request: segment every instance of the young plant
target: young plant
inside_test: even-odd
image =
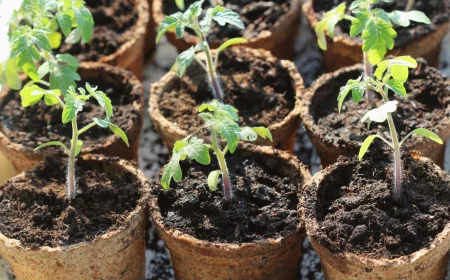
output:
[[[407,95],[404,83],[408,80],[409,68],[417,68],[417,63],[411,56],[404,56],[393,59],[385,60],[378,64],[375,74],[375,79],[369,76],[361,77],[356,80],[350,80],[347,85],[341,88],[338,100],[338,108],[341,113],[342,106],[346,98],[351,90],[352,96],[356,103],[360,101],[367,87],[380,94],[384,103],[379,107],[369,111],[362,117],[361,122],[373,122],[382,123],[387,120],[389,127],[391,138],[391,142],[378,134],[367,137],[360,148],[359,159],[362,159],[375,138],[379,138],[393,149],[394,157],[394,182],[393,197],[398,200],[401,196],[402,174],[401,148],[407,139],[413,135],[420,135],[428,138],[440,144],[444,144],[438,135],[424,128],[418,128],[409,133],[400,142],[393,120],[392,115],[397,109],[397,101],[389,101],[388,97],[389,89],[405,99]]]
[[[350,5],[349,10],[354,16],[346,14],[346,5],[344,2],[332,10],[324,14],[323,19],[316,25],[315,29],[318,39],[318,45],[323,50],[327,50],[327,42],[325,32],[327,31],[330,37],[334,38],[336,24],[342,20],[347,20],[351,22],[350,37],[356,37],[361,35],[364,67],[364,72],[366,76],[372,76],[373,69],[372,65],[376,65],[383,60],[388,50],[392,50],[394,46],[394,40],[397,36],[397,32],[394,29],[394,24],[406,27],[410,25],[411,21],[421,23],[430,24],[430,20],[422,11],[395,11],[388,13],[379,8],[375,8],[374,5],[383,2],[391,3],[394,0],[356,0]],[[372,97],[369,92],[366,96],[368,101],[372,101]]]
[[[214,99],[211,103],[204,104],[199,107],[200,116],[205,122],[207,127],[211,132],[211,144],[206,144],[203,140],[191,135],[182,140],[177,141],[174,146],[172,157],[168,164],[164,166],[163,174],[161,180],[161,185],[167,190],[172,179],[176,182],[180,182],[182,178],[182,172],[179,161],[188,158],[204,165],[209,165],[211,160],[209,150],[211,149],[217,157],[220,169],[211,172],[208,177],[208,185],[211,191],[216,191],[220,175],[222,176],[222,181],[227,202],[232,200],[232,187],[225,158],[227,152],[234,153],[238,145],[240,139],[246,141],[255,141],[258,135],[264,139],[273,140],[270,132],[267,128],[261,127],[245,127],[241,128],[237,123],[239,119],[236,109],[230,105],[223,104]],[[222,149],[218,139],[219,137],[226,141],[226,146]]]
[[[65,93],[71,86],[75,86],[75,81],[79,81],[81,77],[77,74],[78,60],[69,54],[62,54],[54,55],[52,50],[60,47],[63,34],[67,37],[65,41],[72,44],[79,42],[84,43],[88,42],[92,37],[94,22],[90,11],[84,6],[85,2],[80,0],[25,0],[20,10],[15,14],[15,18],[10,25],[10,58],[0,65],[0,84],[9,86],[13,89],[20,90],[23,86],[19,74],[24,73],[32,80],[27,86],[37,83],[44,85],[52,89],[58,89]]]
[[[50,90],[41,88],[37,85],[33,85],[25,88],[20,92],[23,107],[33,106],[43,99],[46,105],[51,106],[58,105],[63,108],[62,115],[62,123],[66,124],[70,122],[72,126],[72,137],[69,148],[63,143],[58,141],[54,141],[43,144],[36,148],[35,150],[50,146],[57,146],[62,147],[69,157],[68,163],[67,180],[67,188],[66,190],[67,198],[74,199],[76,194],[76,187],[75,166],[76,158],[82,149],[83,141],[79,140],[79,136],[95,126],[99,126],[104,128],[108,128],[115,134],[121,137],[124,142],[129,145],[127,136],[122,129],[111,122],[113,115],[113,109],[110,98],[102,91],[98,91],[96,87],[91,87],[87,82],[85,88],[79,88],[76,90],[72,85],[64,96],[60,90]],[[90,124],[78,130],[77,119],[78,113],[82,111],[85,102],[92,98],[95,99],[100,106],[105,109],[105,119],[100,119],[94,118]]]
[[[163,35],[169,30],[175,30],[177,38],[182,38],[186,28],[191,29],[196,35],[200,39],[200,43],[196,46],[192,47],[178,55],[175,63],[172,69],[177,72],[178,76],[181,78],[190,64],[195,59],[208,74],[211,85],[214,98],[223,101],[223,94],[216,71],[220,52],[233,45],[245,43],[248,40],[241,38],[236,38],[230,39],[222,44],[216,51],[215,57],[213,58],[210,47],[206,39],[213,20],[222,26],[228,23],[241,29],[245,28],[243,22],[239,19],[239,15],[231,10],[227,9],[222,6],[217,6],[213,8],[209,8],[206,12],[205,16],[201,19],[203,0],[193,3],[184,13],[180,12],[165,17],[159,28],[156,42],[158,43]],[[205,52],[206,58],[206,65],[200,60],[196,58],[195,53],[201,51]]]

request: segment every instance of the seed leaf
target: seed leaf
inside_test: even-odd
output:
[[[63,148],[66,153],[70,150],[65,146],[65,144],[59,141],[52,141],[44,144],[40,145],[36,148],[35,147],[34,151],[37,151],[43,148],[51,146],[59,146]]]
[[[210,173],[208,176],[208,185],[210,190],[212,191],[216,191],[217,190],[218,180],[219,182],[219,177],[221,174],[220,170],[215,170],[211,172]]]
[[[360,148],[359,155],[359,160],[361,160],[364,156],[368,150],[370,146],[374,140],[374,139],[378,137],[378,135],[372,135],[368,137],[367,137],[363,143],[362,144]]]
[[[368,120],[380,123],[384,122],[387,118],[389,113],[396,112],[397,108],[398,101],[389,101],[379,107],[369,111],[362,117],[361,122],[365,122]]]
[[[127,136],[123,130],[119,127],[111,123],[109,123],[109,127],[112,132],[120,137],[125,143],[129,148],[129,141]]]
[[[423,128],[417,128],[410,133],[412,134],[419,135],[427,138],[442,145],[443,144],[444,144],[441,138],[435,133],[427,129]]]

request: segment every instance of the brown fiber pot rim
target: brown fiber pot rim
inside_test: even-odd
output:
[[[117,51],[107,56],[105,56],[99,59],[98,62],[103,63],[110,64],[114,65],[119,61],[121,56],[127,55],[127,53],[131,51],[138,41],[145,37],[148,23],[150,19],[149,10],[149,5],[147,0],[133,0],[133,2],[137,3],[136,8],[138,12],[138,19],[131,29],[125,34],[127,37],[124,44],[121,45]]]
[[[143,86],[133,73],[124,69],[106,64],[93,62],[80,62],[79,72],[87,71],[92,72],[96,71],[100,75],[104,73],[117,79],[120,76],[124,83],[129,83],[132,87],[132,91],[128,94],[140,96],[139,102],[133,101],[133,109],[140,113],[141,122],[142,122],[145,103],[143,93]],[[0,123],[0,141],[1,145],[10,149],[22,152],[23,153],[37,155],[44,155],[45,152],[41,150],[35,151],[33,147],[29,147],[12,141],[2,132],[2,127]],[[104,143],[94,143],[88,146],[82,147],[82,154],[95,154],[97,150],[110,147],[114,145],[118,142],[122,142],[121,138],[114,134],[105,137]],[[9,87],[5,87],[0,92],[0,104],[5,97],[7,96],[10,89]],[[128,135],[132,135],[131,132],[135,130],[135,127],[139,125],[138,123],[134,123],[124,132]]]
[[[302,121],[307,131],[312,134],[313,137],[319,139],[326,147],[333,148],[339,148],[347,150],[359,150],[361,143],[356,141],[340,139],[339,141],[340,145],[336,144],[336,137],[325,137],[320,133],[321,127],[317,125],[310,111],[310,107],[312,104],[312,100],[315,95],[316,91],[329,82],[329,81],[334,80],[343,75],[360,70],[362,73],[363,65],[361,64],[356,64],[352,66],[342,68],[334,72],[328,73],[323,75],[313,83],[311,87],[307,89],[305,94],[301,98],[301,115]],[[438,124],[433,127],[433,131],[443,139],[447,139],[450,132],[450,117],[444,117]],[[414,137],[409,139],[407,145],[409,149],[413,150],[425,144],[428,140],[422,137]],[[444,110],[443,108],[442,111],[446,111],[450,110],[450,105]],[[441,73],[436,68],[430,67],[436,72]],[[340,90],[336,89],[336,99]],[[447,81],[450,89],[450,81]]]
[[[167,119],[159,109],[159,104],[160,96],[162,96],[165,91],[170,89],[172,84],[180,81],[180,79],[175,72],[170,72],[165,75],[157,82],[153,83],[151,86],[149,105],[149,112],[153,119],[158,120],[163,128],[172,135],[178,135],[179,137],[183,137],[187,136],[189,132],[180,128],[180,127]],[[295,102],[294,107],[286,117],[280,122],[269,125],[267,128],[272,132],[280,129],[296,119],[300,118],[301,106],[301,100],[305,90],[303,80],[294,63],[287,60],[280,60],[281,64],[288,72],[295,91]],[[269,51],[262,49],[253,49],[246,47],[234,47],[233,50],[238,51],[242,49],[258,58],[274,57]],[[203,54],[198,54],[199,58],[202,58]],[[212,50],[213,55],[216,50]]]
[[[119,169],[134,175],[135,177],[135,182],[141,186],[139,186],[142,194],[134,210],[128,214],[122,226],[116,229],[107,232],[94,238],[92,241],[85,241],[78,243],[65,246],[52,247],[46,246],[39,247],[38,249],[30,249],[23,245],[20,240],[7,238],[0,230],[0,242],[4,243],[7,247],[18,248],[29,251],[38,250],[53,253],[58,253],[71,251],[83,246],[88,246],[97,242],[100,240],[107,240],[119,234],[126,228],[138,221],[142,212],[147,210],[147,205],[150,194],[150,185],[148,180],[140,169],[137,168],[129,161],[117,158],[110,158],[100,155],[82,155],[83,160],[102,163],[105,162],[114,168]],[[21,177],[25,176],[25,172],[21,173],[15,177]]]
[[[306,0],[302,5],[302,9],[313,31],[314,30],[319,21],[319,20],[313,7],[313,0]],[[351,37],[346,33],[341,34],[343,35],[337,34],[333,37],[335,38],[330,38],[328,33],[326,33],[327,39],[331,40],[336,43],[337,42],[341,42],[346,45],[349,46],[362,48],[362,41],[356,38]],[[428,34],[417,37],[408,44],[412,44],[416,40],[420,39],[436,31],[441,28],[446,29],[448,26],[449,21],[438,24],[436,29],[430,31]],[[419,27],[414,27],[417,28]]]
[[[304,224],[301,218],[296,231],[287,236],[274,239],[272,238],[251,242],[236,244],[216,242],[212,242],[198,239],[191,235],[176,229],[171,229],[164,226],[163,219],[158,202],[158,198],[152,194],[150,197],[149,206],[150,216],[156,228],[158,228],[171,238],[190,246],[203,250],[208,251],[212,250],[217,252],[216,257],[226,257],[230,254],[238,254],[241,252],[253,251],[256,253],[262,253],[266,251],[268,246],[273,247],[282,247],[286,240],[295,239],[295,236],[304,232]],[[310,181],[311,177],[309,170],[294,156],[288,153],[266,146],[258,146],[251,144],[239,144],[238,149],[246,152],[269,156],[276,155],[287,162],[292,166],[299,171],[303,180],[303,185],[299,186],[299,203],[297,207],[298,209],[300,206],[300,196],[304,184]],[[151,188],[160,188],[159,181],[152,182]]]
[[[431,243],[428,248],[424,248],[411,254],[393,259],[382,258],[376,259],[363,256],[348,252],[333,253],[326,247],[319,243],[321,251],[327,255],[319,257],[323,258],[335,258],[344,259],[352,264],[362,268],[371,267],[397,267],[414,264],[418,260],[434,253],[434,249],[436,248],[445,242],[447,242],[446,246],[450,247],[450,223],[448,223],[442,232],[437,235]],[[310,182],[304,186],[304,190],[309,190],[303,192],[300,210],[300,214],[305,224],[307,235],[314,241],[315,232],[319,232],[319,225],[317,221],[316,211],[311,209],[316,209],[317,197],[317,191],[319,190],[321,183],[326,177],[328,170],[338,168],[338,163],[336,163],[314,175]],[[419,161],[427,162],[433,165],[436,173],[445,174],[445,171],[441,170],[433,161],[413,153],[413,157]],[[312,203],[312,207],[306,207],[307,200]]]
[[[281,16],[273,26],[268,30],[260,31],[256,37],[249,38],[245,38],[249,41],[242,45],[256,45],[261,46],[260,44],[263,42],[267,42],[273,44],[277,43],[272,41],[274,36],[280,36],[279,33],[286,29],[290,21],[288,20],[291,18],[299,17],[301,10],[300,4],[300,0],[292,0],[292,5],[288,12]],[[155,21],[156,27],[159,28],[161,22],[166,16],[163,12],[163,7],[162,0],[153,0],[153,17]],[[201,41],[195,36],[186,32],[185,31],[183,36],[180,40],[184,40],[187,44],[195,46]],[[167,31],[172,38],[177,38],[174,31]],[[210,47],[215,48],[219,47],[219,45],[213,45]],[[293,36],[293,34],[286,34],[286,36]]]

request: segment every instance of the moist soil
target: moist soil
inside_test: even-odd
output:
[[[141,196],[138,185],[133,174],[128,172],[121,173],[101,170],[98,162],[78,159],[76,172],[78,180],[77,185],[77,199],[69,201],[65,194],[67,162],[48,158],[35,168],[25,173],[25,177],[14,178],[0,187],[0,223],[3,235],[11,239],[18,239],[26,248],[38,248],[42,246],[57,247],[92,241],[96,237],[122,226],[128,214],[134,210]]]
[[[431,24],[417,24],[412,21],[410,26],[406,28],[402,27],[396,27],[397,35],[395,42],[395,47],[404,47],[418,38],[426,35],[438,29],[439,25],[443,24],[449,20],[450,12],[450,2],[447,0],[416,0],[413,10],[418,10],[423,12],[431,19]],[[318,18],[321,19],[324,13],[332,9],[341,3],[346,2],[348,7],[354,0],[313,0],[313,7]],[[407,0],[397,0],[390,3],[383,2],[377,5],[378,7],[383,8],[386,12],[391,12],[395,10],[404,11],[407,4]],[[351,26],[350,22],[345,20],[338,23],[338,27],[336,30],[336,35],[342,35],[346,34],[348,36]]]
[[[280,122],[291,112],[295,104],[295,93],[288,70],[284,69],[278,59],[264,59],[255,57],[245,49],[239,49],[239,53],[228,49],[220,54],[218,73],[224,94],[224,103],[232,104],[238,109],[240,118],[239,123],[245,126],[263,126],[267,127],[275,123]],[[159,108],[165,118],[178,125],[182,129],[189,132],[195,132],[197,128],[204,127],[204,122],[198,115],[197,106],[210,101],[213,97],[209,82],[209,77],[197,62],[193,62],[179,83],[175,83],[170,92],[164,92],[159,101]]]
[[[213,192],[208,187],[207,182],[208,174],[212,171],[220,168],[214,160],[208,167],[187,161],[181,163],[183,174],[183,180],[179,183],[172,182],[171,187],[167,192],[158,186],[153,189],[153,194],[159,197],[159,205],[165,227],[172,229],[177,229],[198,239],[212,242],[237,243],[251,242],[271,238],[285,237],[297,230],[299,219],[297,213],[299,181],[288,177],[284,177],[274,173],[279,164],[276,157],[263,160],[255,158],[239,157],[231,154],[227,159],[233,190],[233,199],[230,204],[225,199],[221,183],[219,183],[218,190]]]
[[[332,141],[334,146],[340,146],[351,141],[361,144],[367,136],[379,133],[384,135],[386,139],[391,139],[387,122],[381,123],[371,123],[370,128],[360,121],[364,114],[373,108],[364,101],[354,103],[350,93],[343,106],[342,113],[338,112],[336,99],[340,87],[344,86],[349,79],[356,79],[362,74],[362,70],[340,74],[317,89],[310,106],[310,111],[318,128],[314,131],[327,141]],[[448,79],[442,76],[438,70],[427,66],[425,61],[418,59],[418,68],[410,70],[409,80],[405,85],[409,98],[404,98],[390,93],[390,100],[398,100],[398,110],[392,115],[400,138],[404,137],[415,128],[423,127],[435,131],[438,124],[442,124],[444,119],[450,117],[450,91]],[[379,95],[375,93],[375,99],[377,107],[383,103]],[[380,141],[375,141],[376,145],[385,145]],[[412,141],[406,141],[407,146]]]
[[[257,37],[259,33],[271,29],[279,19],[279,18],[290,11],[292,0],[259,1],[245,0],[223,0],[224,6],[238,13],[245,26],[243,30],[228,24],[225,26],[213,25],[207,39],[212,45],[218,45],[227,39],[236,37],[253,38]],[[174,1],[163,1],[163,13],[166,15],[170,15],[179,11]],[[209,8],[212,2],[208,0],[203,3],[203,8]],[[186,8],[193,3],[197,1],[194,0],[185,0]]]
[[[356,159],[341,158],[338,164],[333,166],[328,172],[317,193],[317,204],[315,209],[308,209],[317,213],[318,231],[313,233],[314,237],[321,243],[336,253],[349,252],[373,258],[387,258],[391,259],[410,254],[428,246],[450,221],[450,176],[443,172],[437,172],[434,166],[428,162],[424,163],[416,160],[410,155],[404,153],[402,157],[404,169],[401,200],[395,201],[392,196],[393,180],[392,156],[388,153],[378,152],[371,155],[361,162]],[[315,195],[307,194],[308,199],[316,199]]]
[[[128,40],[134,26],[138,20],[138,12],[136,8],[135,1],[129,0],[85,0],[87,6],[93,15],[94,23],[93,37],[89,43],[83,45],[80,43],[72,45],[63,43],[60,48],[60,52],[65,53],[69,53],[73,55],[80,61],[98,61],[103,57],[110,55],[118,51],[121,46]]]
[[[10,90],[3,105],[0,109],[0,123],[2,132],[13,142],[33,148],[50,141],[60,141],[66,144],[70,142],[72,133],[71,126],[61,122],[62,108],[58,105],[50,107],[45,105],[43,99],[36,105],[25,108],[22,107],[19,92]],[[133,88],[131,84],[117,81],[117,84],[108,83],[101,78],[93,80],[84,80],[76,85],[79,87],[84,87],[86,82],[92,85],[98,86],[98,90],[105,92],[111,99],[114,111],[112,122],[120,127],[126,132],[135,124],[139,122],[140,114],[133,107],[133,102],[140,102],[140,97],[136,94],[132,94]],[[91,123],[94,118],[105,119],[105,111],[92,99],[86,102],[82,112],[77,116],[78,127],[81,128]],[[108,129],[96,126],[79,136],[84,143],[84,147],[94,144],[102,145],[107,137],[113,134]]]

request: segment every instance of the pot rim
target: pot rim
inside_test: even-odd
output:
[[[325,246],[318,242],[314,242],[315,244],[325,256],[321,255],[320,257],[339,259],[343,259],[359,267],[363,268],[368,266],[373,267],[400,267],[400,266],[413,264],[422,258],[433,253],[435,249],[441,244],[447,241],[446,246],[450,248],[450,223],[448,223],[444,229],[438,234],[427,248],[423,248],[411,254],[392,259],[382,258],[376,259],[361,255],[349,252],[334,253]],[[336,163],[314,175],[310,182],[304,186],[305,191],[307,189],[311,190],[311,195],[304,191],[301,200],[300,214],[304,221],[307,234],[313,241],[315,237],[314,232],[320,231],[315,209],[317,201],[316,196],[321,183],[325,180],[327,171],[330,169],[338,168],[338,163]],[[413,153],[413,157],[419,161],[422,161],[430,163],[434,166],[435,171],[441,174],[445,174],[445,171],[441,170],[433,161],[429,159]],[[313,206],[308,208],[304,206],[306,204],[307,198],[313,196],[315,198],[307,200],[312,202]],[[350,163],[345,164],[349,165]]]
[[[149,208],[150,216],[156,228],[159,228],[171,238],[182,242],[190,246],[201,249],[217,250],[236,253],[250,249],[256,250],[263,249],[268,246],[280,246],[287,240],[291,239],[298,234],[304,232],[304,223],[300,217],[296,231],[284,237],[273,238],[269,238],[252,242],[246,242],[239,244],[206,241],[198,239],[190,234],[186,234],[177,229],[169,229],[164,226],[157,196],[151,194],[149,202]],[[248,150],[252,153],[256,153],[271,156],[276,155],[286,161],[291,165],[296,167],[303,178],[303,184],[299,186],[298,194],[299,202],[297,209],[300,207],[301,203],[300,195],[301,196],[303,186],[310,181],[311,177],[309,170],[294,156],[286,152],[278,150],[274,148],[266,146],[260,146],[246,143],[242,143],[238,146],[238,150]],[[162,187],[158,184],[158,180],[151,183],[151,188],[156,187]]]
[[[152,117],[160,122],[162,127],[172,135],[177,135],[181,138],[187,136],[189,132],[182,129],[176,124],[168,120],[160,110],[159,107],[160,96],[162,96],[165,90],[170,87],[173,83],[177,82],[181,79],[173,72],[168,72],[158,81],[151,85],[149,104],[149,112]],[[305,90],[303,80],[294,63],[287,60],[279,60],[282,65],[288,72],[295,93],[294,100],[295,100],[294,107],[282,121],[272,124],[267,127],[272,133],[275,131],[280,129],[296,119],[302,117],[300,116],[301,110],[301,100]],[[232,50],[238,50],[242,49],[256,57],[261,58],[270,57],[270,56],[274,57],[269,51],[262,49],[254,49],[247,47],[233,47]],[[196,56],[201,58],[202,52]],[[212,50],[213,55],[216,50]]]
[[[134,74],[127,70],[107,64],[95,62],[81,62],[79,67],[80,71],[91,71],[96,70],[101,73],[105,73],[109,75],[115,75],[123,77],[124,82],[129,83],[133,87],[131,92],[127,94],[134,94],[140,96],[139,102],[133,101],[131,109],[141,113],[140,114],[141,119],[143,114],[145,105],[143,93],[143,87],[141,83]],[[34,148],[15,142],[9,139],[7,135],[3,133],[1,122],[0,125],[0,144],[9,149],[19,151],[23,153],[30,154],[36,157],[46,154],[42,151],[35,151]],[[103,148],[107,148],[118,142],[122,141],[119,136],[112,134],[104,138],[105,142],[98,144],[93,144],[82,148],[82,154],[89,154],[96,153],[96,150]],[[2,101],[7,96],[10,89],[9,87],[4,87],[0,92],[0,106],[3,106]],[[130,134],[138,125],[134,123],[124,132]],[[26,79],[24,76],[22,79]]]
[[[146,34],[147,25],[150,19],[149,4],[147,0],[133,0],[136,4],[136,8],[138,12],[138,21],[126,32],[127,39],[119,48],[117,51],[109,55],[100,58],[97,62],[109,64],[116,65],[118,60],[128,52],[132,50],[133,46],[140,40],[144,38]],[[88,62],[95,62],[93,61],[85,61]]]
[[[336,34],[332,39],[326,31],[326,36],[327,40],[331,40],[335,43],[341,42],[345,45],[352,47],[362,48],[362,41],[356,38],[352,37],[344,31],[341,36],[340,34]],[[319,21],[316,15],[316,13],[313,7],[313,0],[306,0],[302,5],[302,9],[305,15],[312,30],[314,30]],[[440,30],[446,30],[450,25],[450,19],[444,22],[437,24],[435,29],[431,30],[426,34],[419,36],[409,43],[407,45],[411,44],[415,41],[423,39],[426,39],[427,36]],[[401,47],[397,47],[395,45],[393,50],[403,48]],[[443,32],[444,35],[448,32]]]
[[[331,81],[336,79],[340,76],[354,71],[363,70],[363,65],[359,63],[352,66],[344,67],[336,71],[324,74],[313,83],[310,88],[306,89],[305,93],[301,98],[301,103],[300,107],[301,113],[301,118],[304,125],[307,130],[314,138],[319,139],[328,148],[345,148],[346,150],[359,149],[361,144],[360,142],[339,138],[339,142],[344,144],[336,144],[337,137],[329,136],[328,139],[323,137],[320,133],[320,128],[316,123],[313,116],[311,114],[310,107],[317,90]],[[432,130],[443,139],[447,139],[450,135],[450,118],[445,116]],[[408,146],[410,150],[418,150],[420,146],[426,144],[428,140],[416,137],[408,140]],[[438,70],[431,66],[427,66],[440,75],[442,75]],[[449,87],[449,95],[450,93],[450,81],[448,78],[446,81]],[[445,109],[440,109],[444,111],[450,110],[450,105]],[[336,90],[336,98],[337,96],[338,90]]]
[[[282,30],[286,30],[291,18],[295,18],[300,16],[301,10],[301,0],[292,0],[292,5],[288,12],[282,15],[277,21],[270,29],[259,32],[257,36],[250,38],[245,38],[249,41],[242,45],[246,46],[250,46],[254,45],[259,46],[262,42],[270,44],[275,44],[272,39],[273,36],[283,34]],[[166,16],[163,12],[163,7],[162,0],[153,0],[153,17],[155,21],[156,26],[159,27],[162,21]],[[184,40],[187,44],[196,46],[200,42],[198,38],[195,36],[186,32],[184,32],[183,38],[179,38],[179,40]],[[165,33],[174,38],[177,38],[174,31],[168,31]],[[212,48],[216,48],[220,46],[220,44],[215,45],[211,45]],[[290,34],[286,34],[286,38]]]
[[[147,210],[147,203],[150,196],[150,183],[141,170],[136,167],[129,161],[115,157],[116,158],[109,158],[102,155],[94,155],[90,154],[81,156],[84,160],[102,162],[107,160],[108,164],[115,164],[119,168],[134,175],[136,179],[136,182],[140,184],[141,197],[137,202],[137,204],[134,210],[128,214],[123,223],[123,225],[116,229],[107,231],[107,232],[97,236],[92,241],[83,241],[78,243],[65,246],[52,247],[46,246],[42,246],[37,249],[29,248],[23,245],[21,241],[16,239],[11,239],[7,237],[0,231],[0,242],[4,243],[6,247],[11,248],[13,247],[31,251],[43,251],[53,253],[60,253],[78,249],[80,247],[89,246],[101,240],[109,239],[121,233],[123,229],[128,227],[133,224],[135,220],[139,219],[140,213]],[[24,172],[14,177],[23,177],[25,174],[25,170]]]

